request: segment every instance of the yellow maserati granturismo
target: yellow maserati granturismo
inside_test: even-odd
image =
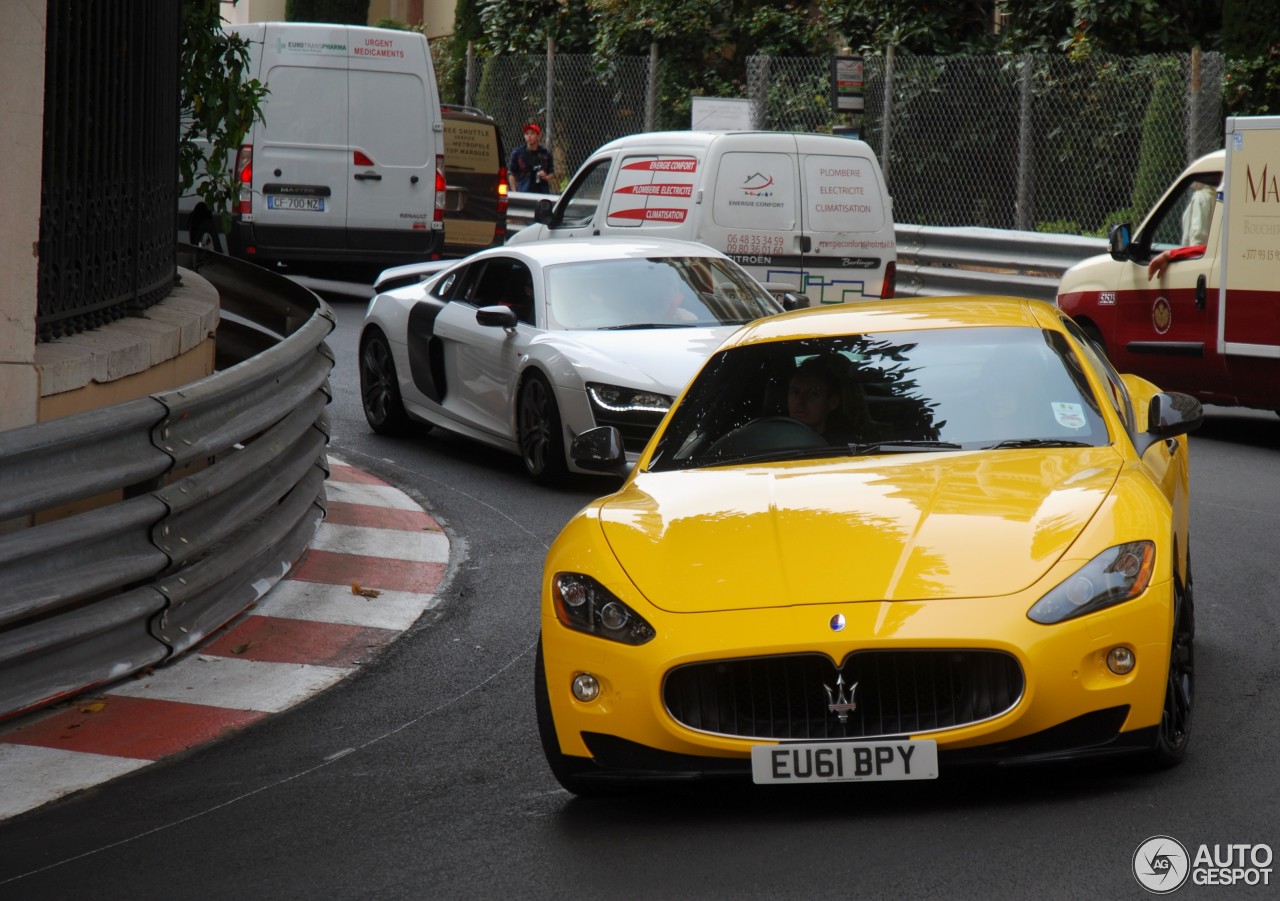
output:
[[[1194,626],[1188,512],[1188,434],[1203,419],[1199,402],[1118,372],[1074,322],[1049,303],[995,296],[858,303],[776,315],[742,328],[713,354],[678,399],[618,491],[587,505],[564,528],[546,556],[534,687],[540,737],[551,771],[567,790],[582,795],[616,791],[641,781],[737,775],[764,784],[945,778],[963,764],[1043,762],[1131,753],[1158,767],[1179,763],[1186,751],[1192,708]],[[571,451],[582,468],[625,471],[623,438],[610,426],[578,434]]]

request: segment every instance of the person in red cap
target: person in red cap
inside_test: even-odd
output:
[[[510,190],[519,192],[552,193],[553,161],[550,152],[545,148],[540,146],[541,130],[537,123],[529,122],[523,129],[525,145],[516,147],[510,155],[507,167]]]

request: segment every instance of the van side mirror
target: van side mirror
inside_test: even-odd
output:
[[[537,202],[534,212],[534,222],[540,224],[548,224],[551,220],[552,216],[553,204],[549,199],[542,199]]]
[[[1108,233],[1108,246],[1111,257],[1118,261],[1124,261],[1130,258],[1129,252],[1132,241],[1132,227],[1130,223],[1121,223],[1111,226]]]
[[[783,294],[781,300],[784,310],[789,311],[808,308],[810,305],[810,298],[806,295],[788,291]]]

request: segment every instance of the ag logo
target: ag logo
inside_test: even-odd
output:
[[[1155,300],[1152,312],[1152,320],[1156,333],[1163,335],[1168,331],[1171,325],[1172,317],[1172,312],[1168,300],[1162,296]]]
[[[1177,840],[1168,836],[1153,836],[1140,844],[1134,853],[1132,866],[1135,877],[1140,885],[1149,892],[1160,894],[1173,893],[1187,881],[1190,869],[1190,859],[1186,848]]]

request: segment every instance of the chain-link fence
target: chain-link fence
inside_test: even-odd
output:
[[[748,62],[747,94],[753,127],[771,130],[825,132],[855,125],[881,161],[894,202],[894,219],[900,223],[1103,234],[1111,221],[1137,221],[1187,162],[1222,145],[1224,60],[1220,53],[1131,57],[1096,56],[1078,61],[1059,55],[965,57],[869,56],[864,59],[865,109],[856,119],[832,111],[829,57],[752,57]],[[689,127],[687,122],[673,122],[673,110],[655,108],[655,98],[663,96],[663,66],[657,56],[618,58],[601,67],[590,55],[548,54],[472,58],[465,82],[474,95],[458,99],[494,115],[509,148],[520,144],[522,124],[533,119],[543,124],[562,185],[597,146],[613,138],[663,127]]]
[[[475,59],[467,83],[474,86],[475,97],[463,99],[467,105],[479,107],[497,120],[505,145],[510,149],[523,143],[522,128],[529,120],[539,123],[544,131],[544,144],[553,151],[558,184],[562,186],[595,149],[614,138],[654,129],[653,101],[658,75],[649,57],[621,57],[602,68],[590,54],[552,54],[548,56],[512,55]],[[547,77],[549,59],[552,78]]]

